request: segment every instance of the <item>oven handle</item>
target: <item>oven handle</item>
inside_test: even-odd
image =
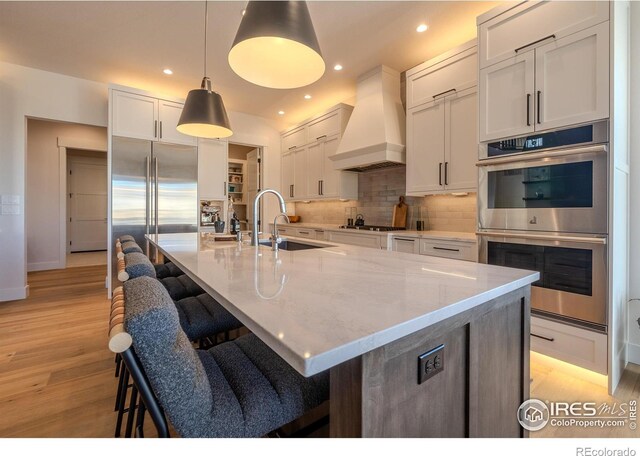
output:
[[[600,153],[607,152],[607,145],[603,144],[596,145],[581,147],[574,147],[566,149],[550,150],[540,152],[521,154],[511,157],[502,157],[498,158],[484,159],[476,163],[477,167],[501,164],[512,164],[523,163],[533,161],[538,161],[545,158],[552,158],[568,156],[589,153]]]
[[[480,231],[475,233],[479,236],[504,237],[511,238],[534,239],[541,240],[577,242],[593,244],[606,245],[607,241],[606,237],[591,237],[569,236],[564,235],[560,236],[537,234],[509,232],[489,231]]]

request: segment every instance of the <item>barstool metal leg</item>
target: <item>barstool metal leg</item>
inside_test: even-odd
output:
[[[125,434],[125,438],[130,438],[132,435],[133,426],[135,417],[138,399],[138,391],[134,383],[132,389],[131,396],[129,406],[127,410],[128,415],[127,420]]]
[[[129,384],[129,374],[128,369],[124,369],[124,371],[122,374],[123,385],[120,391],[120,401],[118,405],[116,426],[115,433],[115,438],[120,437],[122,421],[125,410],[127,391]]]

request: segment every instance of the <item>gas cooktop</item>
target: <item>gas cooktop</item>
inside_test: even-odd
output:
[[[366,225],[357,226],[355,225],[343,225],[339,228],[346,229],[364,230],[373,231],[395,231],[404,230],[407,228],[397,227],[384,226]]]

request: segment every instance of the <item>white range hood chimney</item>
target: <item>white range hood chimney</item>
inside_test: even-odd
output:
[[[330,157],[336,170],[364,171],[405,164],[405,114],[400,98],[400,73],[385,66],[379,66],[359,77],[356,96],[356,104],[343,135],[336,154]]]

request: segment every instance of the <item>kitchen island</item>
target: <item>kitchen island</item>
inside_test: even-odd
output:
[[[515,437],[525,435],[515,417],[521,402],[529,397],[529,306],[530,284],[538,279],[538,273],[469,262],[314,241],[307,242],[321,247],[307,250],[273,252],[269,246],[254,247],[244,243],[215,241],[205,233],[148,235],[153,244],[303,376],[310,376],[329,369],[331,373],[330,434],[337,437],[431,436],[436,437],[492,436]]]

